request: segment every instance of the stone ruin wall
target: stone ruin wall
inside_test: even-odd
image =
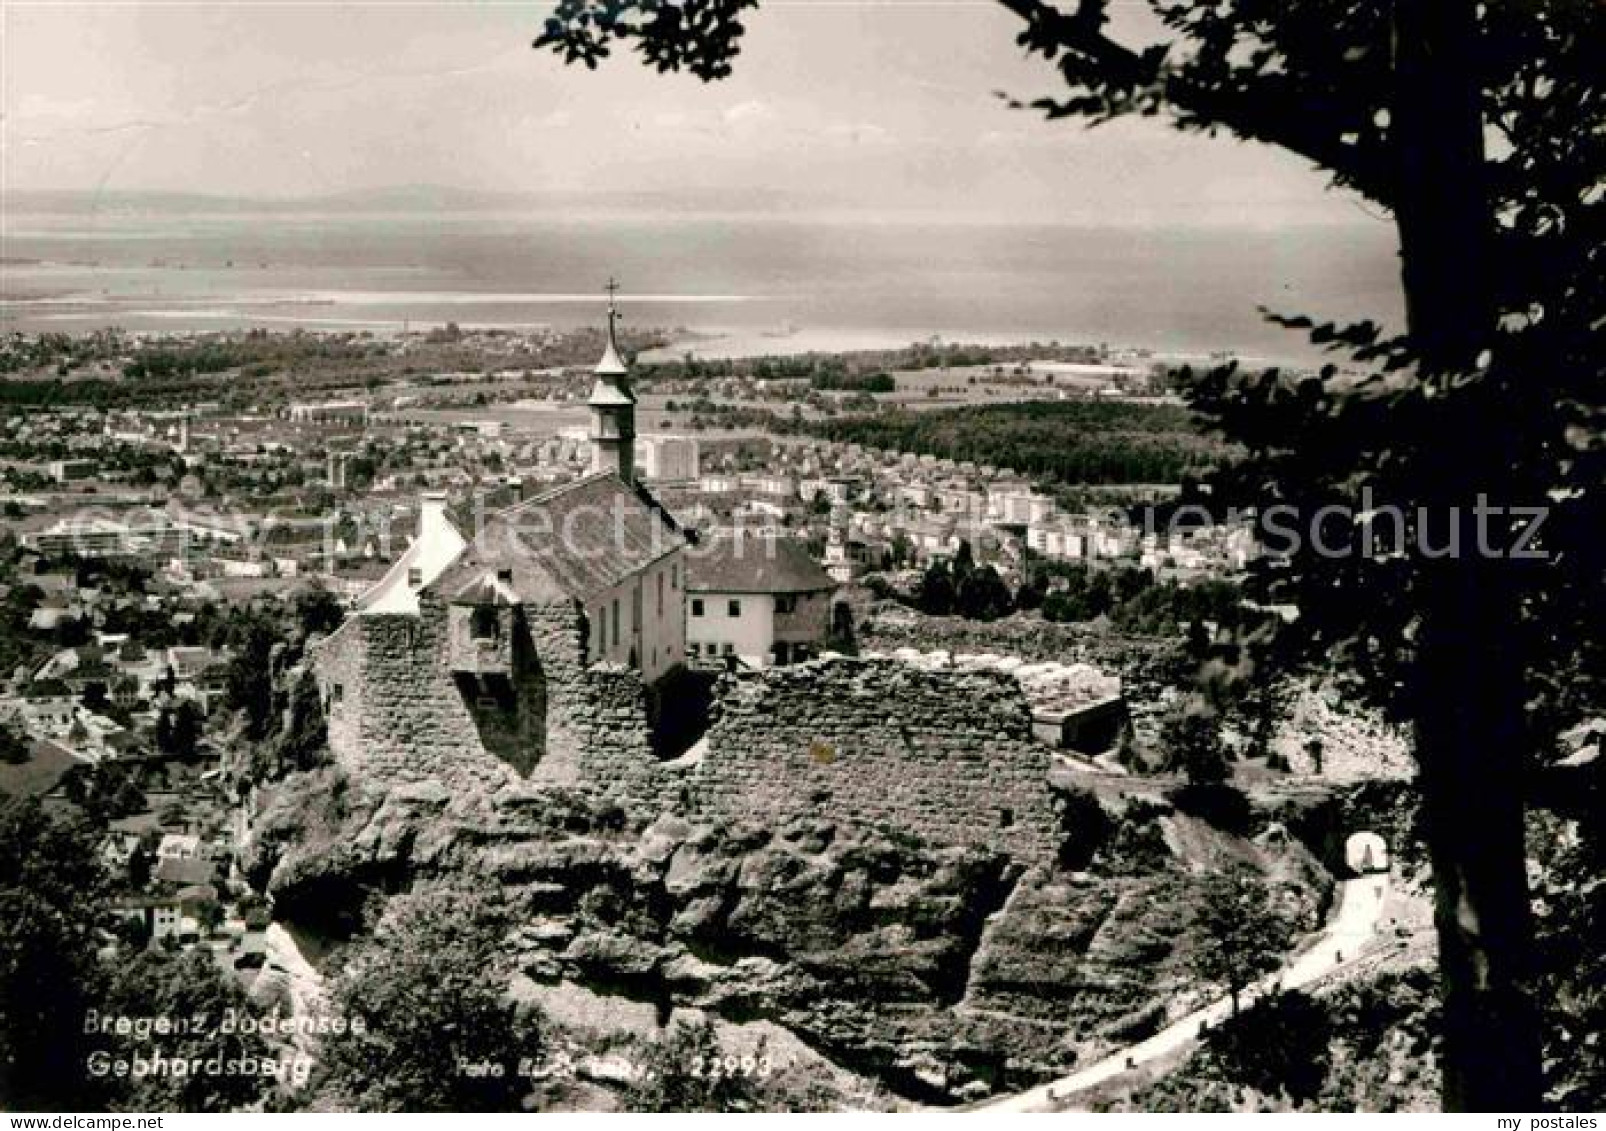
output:
[[[830,658],[731,679],[721,692],[702,758],[690,770],[685,790],[695,813],[723,820],[777,824],[796,818],[847,819],[913,835],[934,843],[993,848],[1024,860],[1047,860],[1059,846],[1058,817],[1049,781],[1051,753],[1033,740],[1030,713],[1017,681],[993,671],[923,671],[895,660]]]
[[[314,647],[314,665],[325,706],[331,751],[339,765],[353,775],[387,783],[414,783],[449,772],[455,781],[471,776],[478,785],[492,789],[506,776],[497,764],[462,757],[479,743],[470,715],[442,692],[453,689],[428,642],[427,626],[420,618],[404,614],[380,614],[351,617],[334,634]]]
[[[1030,710],[1017,680],[999,671],[924,671],[896,660],[826,659],[724,680],[701,758],[678,765],[658,762],[652,753],[644,691],[636,672],[607,664],[587,665],[583,624],[570,605],[523,607],[527,645],[538,658],[542,687],[521,689],[519,710],[543,704],[545,750],[525,768],[529,753],[497,753],[498,732],[479,719],[450,669],[446,608],[426,595],[419,615],[360,615],[316,647],[316,669],[327,707],[331,749],[346,772],[381,785],[436,780],[452,790],[491,793],[515,785],[572,787],[624,806],[634,823],[646,823],[668,810],[696,819],[777,823],[796,818],[834,819],[878,826],[940,844],[986,846],[1029,861],[1047,860],[1059,846],[1058,815],[1048,778],[1052,753],[1033,738]]]
[[[335,634],[315,646],[315,668],[326,707],[331,752],[347,773],[382,784],[437,780],[451,788],[491,791],[516,783],[575,786],[628,805],[642,805],[656,798],[660,770],[650,747],[643,687],[635,672],[608,665],[588,665],[585,638],[577,609],[567,603],[522,606],[518,620],[515,673],[508,685],[495,685],[500,697],[479,694],[477,689],[493,685],[462,681],[451,669],[446,605],[425,593],[419,614],[366,614],[349,617]]]
[[[980,653],[993,652],[1017,656],[1029,661],[1052,660],[1067,664],[1086,663],[1119,677],[1134,736],[1142,746],[1158,743],[1161,723],[1190,672],[1177,641],[1161,637],[1138,637],[1105,632],[1082,625],[1016,619],[988,622],[910,614],[898,607],[876,604],[857,627],[860,649],[889,652],[902,648]]]

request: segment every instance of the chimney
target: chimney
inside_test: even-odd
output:
[[[420,498],[420,512],[418,533],[417,537],[421,543],[426,544],[441,541],[447,529],[446,509],[447,493],[443,491],[425,491]]]

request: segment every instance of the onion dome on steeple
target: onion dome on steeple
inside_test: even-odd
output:
[[[627,381],[629,370],[618,347],[616,329],[619,316],[615,302],[619,284],[611,278],[605,289],[609,293],[607,338],[603,355],[594,369],[595,379],[588,401],[593,415],[593,473],[612,472],[628,483],[634,480],[635,400]]]

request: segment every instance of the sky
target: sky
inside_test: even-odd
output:
[[[988,0],[769,0],[749,18],[749,31],[732,79],[706,85],[687,75],[660,76],[623,54],[591,73],[529,47],[546,11],[540,3],[438,2],[102,2],[0,0],[0,190],[181,191],[252,197],[315,196],[397,185],[431,184],[497,192],[651,193],[686,201],[748,194],[858,211],[1119,225],[1353,225],[1379,222],[1304,162],[1267,147],[1179,135],[1155,120],[1123,122],[1093,129],[1009,108],[996,92],[1027,98],[1056,91],[1054,71],[1015,46],[1016,19]],[[1138,43],[1153,33],[1140,0],[1114,0],[1115,35]]]

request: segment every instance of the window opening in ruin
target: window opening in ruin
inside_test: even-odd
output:
[[[1008,828],[1012,826],[1014,822],[1014,815],[1012,810],[1008,808],[1001,808],[999,811],[999,828]]]
[[[499,637],[500,627],[496,608],[488,606],[481,606],[474,608],[471,619],[471,636],[477,642],[495,642]]]

